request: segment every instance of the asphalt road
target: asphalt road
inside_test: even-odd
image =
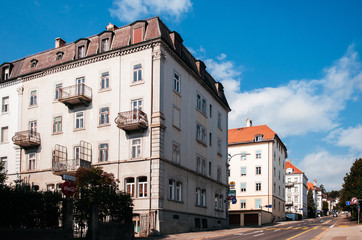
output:
[[[246,232],[235,233],[233,234],[215,238],[208,238],[214,240],[218,239],[227,240],[235,240],[239,239],[246,240],[255,240],[253,239],[262,240],[272,239],[275,240],[301,240],[312,239],[317,236],[321,233],[335,224],[338,218],[334,218],[330,216],[326,217],[318,218],[311,220],[306,220],[290,223],[292,224],[285,224],[281,226],[274,226],[259,228],[255,228],[255,230],[251,230]]]

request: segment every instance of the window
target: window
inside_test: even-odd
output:
[[[104,162],[108,161],[108,144],[104,143],[103,144],[99,144],[99,162]]]
[[[33,121],[29,121],[29,129],[31,133],[32,134],[36,132],[37,130],[37,121],[35,120]]]
[[[206,205],[206,190],[204,189],[202,189],[201,194],[201,205],[205,207]]]
[[[109,72],[105,72],[101,74],[100,83],[100,88],[101,90],[108,89],[109,87]]]
[[[141,139],[133,139],[131,143],[132,143],[132,158],[141,158]]]
[[[109,38],[104,38],[106,39],[102,39],[101,44],[101,52],[104,52],[109,50]]]
[[[174,73],[174,85],[173,87],[176,92],[180,93],[181,89],[180,91],[180,76],[176,73]]]
[[[7,96],[8,97],[3,97],[2,100],[2,113],[6,113],[9,112],[9,97]]]
[[[202,158],[198,157],[196,159],[196,172],[201,173],[201,159]]]
[[[9,67],[5,67],[7,68],[4,68],[4,80],[8,80],[10,76],[10,74]]]
[[[294,202],[298,202],[298,196],[294,196]]]
[[[211,119],[212,116],[212,105],[210,103],[209,110],[209,115]]]
[[[142,99],[138,99],[136,100],[132,100],[131,105],[132,105],[132,109],[133,111],[137,110],[141,110],[142,111],[143,102]]]
[[[298,188],[297,185],[294,189],[294,193],[295,191],[297,194],[298,190]]]
[[[261,175],[261,168],[262,167],[258,166],[256,168],[256,175]]]
[[[84,129],[84,112],[76,112],[75,115],[75,129]]]
[[[209,171],[209,176],[213,175],[212,174],[212,163],[210,160],[209,164],[208,173]]]
[[[30,92],[30,101],[29,105],[32,106],[36,106],[37,104],[37,92],[38,91],[34,90]]]
[[[206,160],[204,159],[202,159],[201,172],[203,175],[206,175]]]
[[[176,182],[176,201],[182,201],[182,182]]]
[[[221,181],[221,166],[217,166],[217,181]]]
[[[200,142],[205,145],[206,145],[206,133],[207,131],[202,125],[198,124],[196,126],[196,140]]]
[[[56,116],[58,117],[54,117],[53,120],[53,133],[61,133],[62,131],[62,117],[60,116]]]
[[[257,142],[262,141],[263,135],[256,135],[254,141]]]
[[[180,145],[176,143],[173,143],[173,148],[172,161],[175,163],[179,164],[180,162]]]
[[[242,192],[246,192],[246,183],[241,183],[240,191]]]
[[[246,176],[246,167],[241,167],[241,176]]]
[[[5,143],[8,142],[8,127],[2,127],[1,130],[1,143]]]
[[[223,210],[223,195],[219,195],[218,208],[219,210]]]
[[[31,61],[31,68],[33,68],[37,66],[38,60],[34,59],[32,60]]]
[[[0,160],[0,164],[4,165],[3,166],[3,171],[1,172],[6,173],[8,168],[7,161],[7,157],[1,157]]]
[[[218,112],[218,118],[217,125],[219,129],[222,129],[222,116],[220,112]]]
[[[214,204],[214,208],[217,209],[218,207],[219,195],[217,194],[215,194]]]
[[[196,205],[200,206],[201,204],[201,189],[200,188],[196,188]]]
[[[261,199],[255,199],[255,208],[261,208]]]
[[[64,54],[63,52],[57,52],[56,55],[56,59],[57,61],[62,59],[62,58]]]
[[[210,131],[209,136],[209,146],[212,146],[212,134]]]
[[[172,120],[173,122],[173,126],[179,129],[180,129],[180,109],[178,109],[178,108],[174,106],[173,109],[173,116]]]
[[[169,182],[169,200],[175,200],[175,184],[176,184],[174,180],[172,179],[170,179]]]
[[[138,196],[141,197],[147,197],[147,177],[139,177],[138,180]]]
[[[222,155],[222,140],[223,139],[219,138],[217,140],[218,145],[217,148],[217,154]]]
[[[84,95],[85,91],[85,78],[83,77],[79,77],[81,78],[77,78],[76,81],[77,91],[77,95]]]
[[[256,159],[261,159],[261,150],[257,150],[256,153]]]
[[[36,154],[34,153],[29,153],[28,156],[28,170],[35,170]]]
[[[201,95],[198,92],[197,97],[197,109],[202,113],[205,115],[206,115],[206,111],[207,103],[206,99]]]
[[[246,160],[246,152],[241,152],[241,160]]]
[[[102,107],[104,108],[100,108],[99,113],[99,124],[100,126],[105,125],[109,125],[109,107]]]
[[[240,200],[240,207],[241,209],[245,209],[246,207],[246,200]]]
[[[288,203],[291,203],[291,196],[288,196]]]
[[[133,83],[136,83],[142,81],[142,64],[137,64],[133,66]]]
[[[261,184],[262,183],[258,182],[256,184],[256,191],[261,191]]]
[[[62,97],[61,94],[62,83],[58,83],[60,84],[56,84],[55,89],[55,94],[54,99],[57,100]]]
[[[78,49],[78,58],[82,58],[85,57],[85,46],[79,46]]]
[[[127,178],[126,181],[126,192],[132,197],[136,196],[135,195],[135,185],[134,178]]]

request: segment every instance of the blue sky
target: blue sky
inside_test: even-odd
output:
[[[100,33],[111,22],[120,27],[136,20],[159,15],[169,28],[180,33],[186,46],[199,58],[205,62],[208,70],[216,79],[224,84],[226,92],[232,111],[229,116],[229,128],[244,127],[247,117],[252,119],[254,125],[268,124],[281,138],[288,148],[289,157],[295,165],[305,172],[311,182],[315,179],[329,190],[341,188],[343,177],[355,159],[362,156],[362,63],[360,58],[362,51],[362,1],[332,1],[328,0],[310,1],[251,1],[227,1],[222,4],[215,0],[152,0],[105,0],[101,1],[87,0],[60,1],[38,0],[20,0],[3,3],[0,18],[0,63],[11,61],[54,47],[54,38],[61,37],[68,42]]]

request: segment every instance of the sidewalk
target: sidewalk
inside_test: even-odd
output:
[[[361,240],[362,238],[362,225],[357,225],[355,221],[350,221],[350,219],[343,216],[337,223],[334,227],[330,228],[323,232],[318,236],[314,239],[329,240]]]
[[[197,232],[192,232],[176,234],[172,234],[168,235],[155,237],[141,238],[135,238],[138,240],[149,240],[153,239],[168,240],[174,240],[178,239],[187,240],[200,240],[218,237],[221,237],[227,235],[233,234],[240,233],[252,230],[258,231],[263,229],[264,228],[272,226],[280,226],[292,223],[296,221],[280,221],[282,222],[278,222],[271,224],[266,224],[260,227],[239,227],[227,229],[214,230]]]

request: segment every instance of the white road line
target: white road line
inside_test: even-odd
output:
[[[330,228],[334,227],[334,225],[332,225],[328,228]]]
[[[265,234],[263,233],[259,234],[253,236],[255,237],[260,236]]]
[[[276,229],[278,230],[274,230],[274,232],[280,231],[282,229]]]

